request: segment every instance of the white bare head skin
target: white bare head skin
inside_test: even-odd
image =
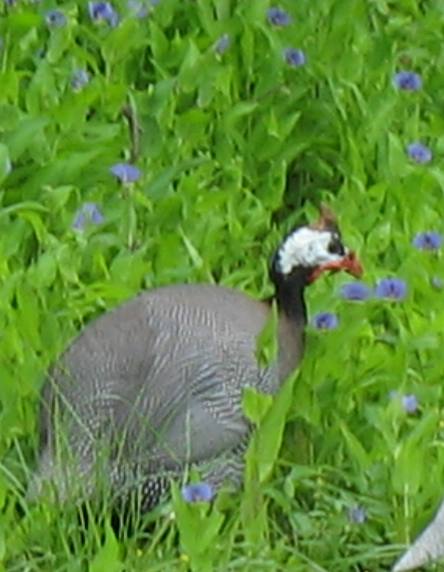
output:
[[[283,275],[289,275],[296,267],[311,268],[316,268],[325,264],[341,261],[348,254],[348,250],[343,247],[340,236],[336,230],[332,229],[319,229],[306,226],[297,229],[286,238],[279,249],[277,255],[277,262],[279,270]]]

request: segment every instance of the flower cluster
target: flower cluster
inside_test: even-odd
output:
[[[90,79],[89,73],[83,69],[78,69],[73,72],[71,79],[71,88],[76,92],[80,91],[89,83]]]
[[[426,146],[420,142],[413,142],[407,146],[407,153],[412,161],[418,164],[425,164],[429,163],[432,159],[433,155],[431,150]]]
[[[185,501],[189,503],[204,502],[209,502],[213,499],[215,495],[215,491],[213,487],[208,483],[204,482],[198,483],[185,485],[182,489],[182,496]]]
[[[407,295],[407,285],[405,281],[401,279],[393,278],[385,278],[380,280],[379,280],[376,286],[375,293],[377,297],[382,299],[397,300],[403,300]]]
[[[137,0],[128,0],[127,6],[131,14],[133,14],[137,18],[141,19],[146,17],[149,13],[149,8],[146,2],[144,2]]]
[[[348,509],[348,517],[349,521],[353,524],[362,524],[366,522],[368,518],[367,512],[365,508],[360,505],[354,505]]]
[[[130,164],[124,163],[117,163],[110,168],[110,172],[123,184],[132,183],[136,181],[140,178],[141,174],[140,170],[135,166]]]
[[[443,241],[443,237],[440,233],[433,231],[425,231],[416,234],[412,242],[413,246],[421,250],[428,250],[433,251],[438,250],[441,246]]]
[[[215,53],[219,55],[223,55],[230,47],[231,43],[231,40],[229,35],[225,33],[221,36],[219,38],[215,43],[214,45],[214,49]]]
[[[110,2],[93,2],[89,1],[88,4],[88,9],[91,20],[98,22],[103,21],[113,27],[117,26],[119,21],[119,17],[116,11]]]
[[[294,48],[286,48],[283,53],[284,59],[289,66],[294,67],[300,67],[306,64],[306,58],[305,54],[302,50]]]
[[[362,301],[367,299],[372,296],[372,292],[371,288],[362,282],[357,281],[349,283],[343,285],[341,289],[341,295],[344,299],[358,301]]]
[[[104,222],[104,217],[101,211],[99,206],[95,203],[90,202],[86,202],[78,209],[74,217],[72,228],[75,230],[81,231],[85,230],[86,226],[91,224],[94,225],[98,225]]]
[[[391,400],[395,400],[399,402],[405,412],[412,415],[417,413],[419,409],[419,401],[415,394],[400,394],[397,390],[393,390],[389,392],[389,397]]]
[[[65,14],[59,10],[54,9],[47,12],[45,16],[45,20],[47,24],[51,28],[61,28],[65,26],[67,21]]]
[[[348,283],[343,285],[340,292],[342,298],[352,301],[363,301],[374,297],[382,299],[401,300],[405,298],[407,294],[407,285],[404,280],[396,278],[383,278],[377,282],[375,289],[373,289],[367,285],[361,282]]]
[[[291,25],[292,19],[288,12],[281,8],[276,6],[273,6],[268,9],[266,14],[268,23],[278,28],[282,28]],[[298,68],[306,64],[306,56],[303,50],[293,47],[288,47],[283,50],[282,55],[283,59],[287,65],[294,68]]]
[[[315,315],[312,322],[314,327],[320,330],[329,330],[336,329],[339,324],[339,320],[336,314],[329,312],[322,312]]]
[[[394,74],[393,79],[393,85],[401,91],[414,92],[418,91],[422,89],[422,79],[420,75],[413,71],[403,70]],[[421,142],[419,141],[414,141],[407,145],[406,150],[408,157],[414,162],[418,164],[427,164],[432,160],[433,156],[431,149]]]
[[[267,12],[267,18],[269,23],[277,27],[285,27],[290,25],[292,21],[291,17],[285,10],[279,7],[270,7]]]
[[[393,80],[394,86],[401,90],[406,91],[419,91],[422,87],[422,79],[420,75],[414,72],[410,71],[399,71],[394,75]]]

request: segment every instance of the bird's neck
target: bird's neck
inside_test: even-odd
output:
[[[295,368],[299,363],[302,357],[304,346],[304,332],[306,321],[307,312],[304,297],[304,289],[306,281],[304,276],[295,275],[284,280],[277,280],[275,283],[276,290],[275,297],[279,312],[278,336],[279,342],[279,376],[280,380],[285,379]]]
[[[287,319],[303,327],[306,323],[307,315],[306,306],[304,296],[304,290],[306,283],[306,274],[302,272],[296,272],[289,277],[276,281],[275,286],[276,290],[275,297],[280,313]]]

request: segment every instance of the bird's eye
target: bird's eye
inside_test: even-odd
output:
[[[339,238],[335,237],[335,239],[334,237],[330,243],[329,242],[328,249],[329,253],[333,254],[337,254],[341,256],[345,256],[345,250]]]

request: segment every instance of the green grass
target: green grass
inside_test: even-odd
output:
[[[114,3],[122,18],[118,27],[92,23],[83,2],[59,3],[68,21],[62,28],[48,27],[44,15],[55,3],[18,0],[15,6],[2,5],[0,67],[0,571],[76,571],[235,570],[335,572],[387,570],[403,547],[427,522],[441,498],[444,466],[443,427],[443,291],[431,285],[432,277],[444,277],[442,254],[417,251],[412,245],[414,234],[426,230],[443,231],[444,162],[443,7],[441,0],[337,0],[280,2],[292,17],[292,25],[278,29],[266,21],[267,0],[162,0],[144,20],[130,17],[124,1]],[[321,200],[337,211],[346,243],[359,252],[369,285],[388,275],[406,280],[409,294],[404,301],[352,303],[339,298],[342,275],[320,280],[306,293],[311,317],[319,311],[336,311],[341,322],[337,330],[321,332],[308,327],[306,358],[290,387],[289,400],[277,399],[263,422],[250,452],[245,491],[221,495],[212,506],[186,506],[176,491],[171,502],[150,515],[130,534],[114,535],[107,506],[92,510],[86,527],[72,506],[28,505],[23,495],[34,464],[37,439],[37,398],[47,367],[87,321],[145,288],[177,282],[221,282],[261,298],[270,294],[267,262],[284,231],[314,216]],[[73,231],[74,214],[86,202],[96,202],[105,217],[104,223]],[[133,156],[143,175],[134,185],[120,186],[108,169]],[[424,87],[415,93],[394,88],[393,73],[408,69],[420,73]],[[417,139],[430,146],[434,156],[430,163],[420,166],[407,157],[406,146]],[[388,393],[393,390],[418,396],[420,412],[410,416]],[[286,47],[302,48],[307,56],[306,66],[291,68],[281,54]],[[71,89],[71,76],[76,69],[87,69],[91,81],[77,93]],[[368,518],[360,524],[350,522],[348,511],[357,504],[365,508]],[[232,43],[222,56],[214,53],[214,44],[225,33]],[[129,129],[126,107],[141,129]],[[281,448],[279,427],[286,423]]]

